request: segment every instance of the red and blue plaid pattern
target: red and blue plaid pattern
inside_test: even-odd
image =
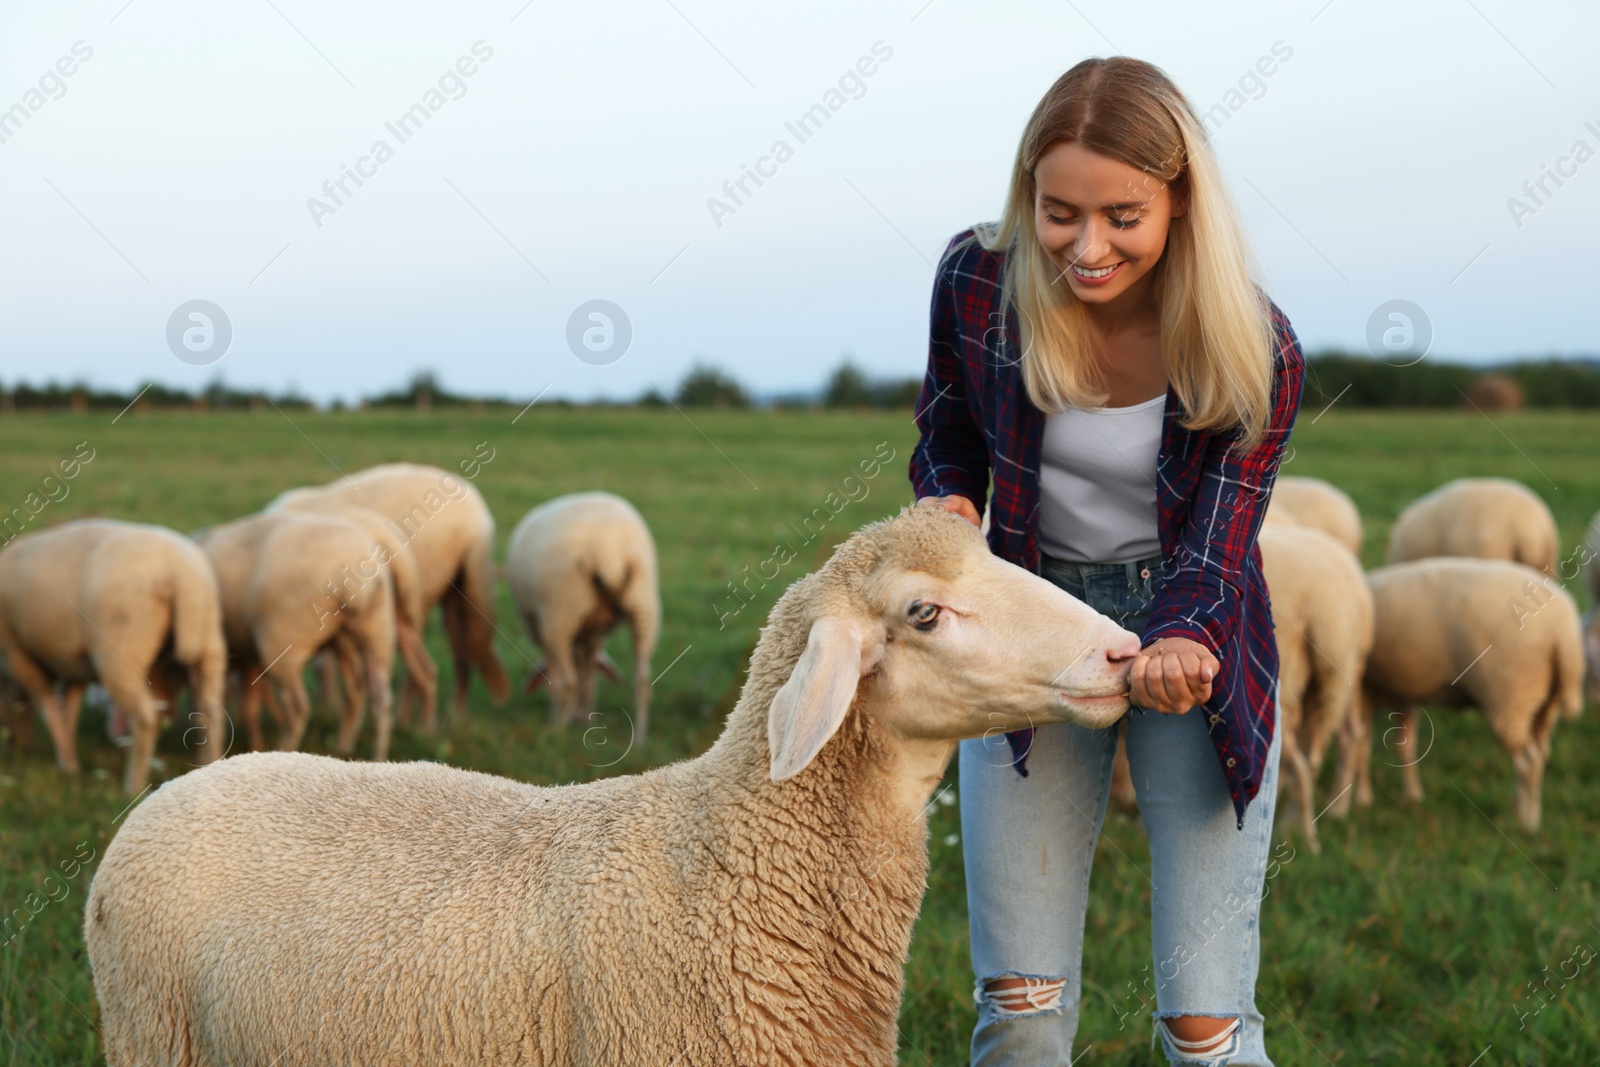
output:
[[[1276,724],[1275,699],[1279,660],[1257,536],[1301,399],[1304,363],[1301,346],[1283,312],[1269,300],[1275,343],[1270,427],[1259,446],[1241,455],[1228,449],[1237,434],[1186,430],[1180,423],[1182,403],[1170,386],[1158,459],[1158,529],[1163,555],[1162,576],[1141,638],[1145,646],[1161,637],[1186,637],[1211,648],[1221,664],[1210,700],[1202,705],[1242,829],[1245,807],[1257,795]],[[1021,376],[1016,311],[1000,308],[1004,255],[973,243],[954,248],[972,233],[971,228],[953,237],[938,265],[932,302],[928,367],[915,418],[921,437],[910,458],[909,475],[916,497],[961,495],[983,512],[993,474],[989,543],[993,553],[1038,574],[1039,467],[1045,415],[1028,399]],[[1025,776],[1032,728],[1008,734],[1017,770]]]

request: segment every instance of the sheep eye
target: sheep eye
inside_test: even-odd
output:
[[[912,605],[909,612],[910,621],[915,628],[922,631],[928,631],[934,628],[941,609],[936,603],[917,602]]]

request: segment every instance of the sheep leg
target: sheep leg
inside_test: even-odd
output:
[[[373,760],[386,761],[392,733],[392,695],[391,680],[397,639],[394,612],[385,608],[354,619],[349,625],[347,639],[354,654],[354,665],[364,670],[364,681],[372,707],[375,734]]]
[[[107,738],[115,744],[121,745],[127,743],[131,736],[131,732],[125,714],[119,705],[107,697],[107,721],[106,730]]]
[[[423,718],[422,729],[424,734],[430,736],[436,733],[437,721],[433,710],[437,701],[438,670],[417,629],[396,617],[395,622],[395,639],[404,674],[404,686],[400,699],[405,702],[407,694],[416,693],[423,708],[428,709]],[[408,724],[408,718],[401,720],[402,724]]]
[[[307,657],[292,646],[289,651],[281,656],[270,669],[269,678],[275,685],[282,703],[280,726],[279,751],[297,751],[308,727],[311,713],[311,701],[303,678]]]
[[[1314,784],[1320,777],[1328,747],[1336,736],[1342,736],[1355,705],[1357,691],[1354,685],[1347,683],[1341,678],[1338,682],[1326,681],[1318,687],[1315,702],[1317,711],[1305,718],[1316,721],[1316,729],[1310,732],[1310,744],[1305,748]]]
[[[1549,757],[1551,738],[1556,721],[1562,716],[1559,698],[1552,698],[1538,709],[1526,733],[1496,729],[1504,746],[1511,752],[1518,779],[1515,791],[1515,801],[1519,824],[1529,832],[1537,832],[1541,822],[1541,793],[1543,773]],[[1495,716],[1496,723],[1502,720]]]
[[[350,697],[348,672],[343,670],[345,663],[326,646],[317,657],[319,678],[319,694],[324,704],[330,708],[338,708],[349,705]],[[341,695],[341,680],[345,684]]]
[[[1370,768],[1371,762],[1373,723],[1377,708],[1376,700],[1364,691],[1361,698],[1361,713],[1352,717],[1352,721],[1357,723],[1356,774],[1354,781],[1354,801],[1358,806],[1367,807],[1373,804],[1374,798]]]
[[[21,650],[13,647],[7,650],[7,665],[12,678],[29,694],[49,730],[55,750],[58,767],[65,773],[78,774],[81,768],[76,753],[75,732],[66,731],[63,711],[56,696],[54,684],[41,665]]]
[[[280,737],[287,728],[290,720],[291,711],[287,710],[279,689],[270,679],[265,679],[262,688],[262,693],[265,705],[270,712]]]
[[[548,643],[547,675],[551,696],[551,726],[558,730],[564,730],[572,718],[571,709],[576,683],[576,668],[573,658],[573,641],[565,639],[558,639]]]
[[[311,710],[310,698],[303,681],[297,678],[279,685],[284,722],[280,730],[279,751],[297,751],[308,727]]]
[[[67,774],[78,774],[81,769],[76,750],[75,731],[67,730],[64,712],[54,691],[35,693],[35,700],[50,732],[56,753],[58,768]]]
[[[101,665],[102,682],[110,697],[124,709],[132,730],[133,743],[127,752],[124,777],[124,791],[132,796],[144,790],[149,781],[149,767],[160,728],[160,714],[150,685],[126,662]]]
[[[65,684],[59,707],[64,733],[73,743],[75,750],[75,741],[86,684],[81,682],[71,682]]]
[[[641,624],[638,613],[630,613],[627,620],[634,651],[633,683],[635,711],[635,740],[640,743],[647,741],[652,688],[650,660],[655,640],[654,628],[647,623]]]
[[[350,756],[354,751],[366,710],[366,687],[358,684],[364,671],[361,652],[352,636],[342,632],[331,645],[330,650],[337,661],[345,692],[335,750],[340,756]]]
[[[135,795],[142,791],[148,784],[150,762],[154,754],[159,727],[159,713],[149,699],[140,700],[136,698],[134,703],[124,705],[128,712],[133,733],[133,744],[128,752],[124,778],[124,791],[130,795]]]
[[[261,751],[265,749],[265,744],[261,721],[261,703],[270,683],[264,676],[258,677],[254,682],[246,681],[254,665],[250,665],[241,672],[240,715],[246,725],[251,751]]]
[[[245,683],[242,674],[231,669],[225,669],[223,685],[224,689],[223,709],[228,731],[228,751],[231,751],[233,742],[238,735],[238,723],[242,720],[234,718],[236,712],[242,717],[242,703],[244,696]]]
[[[1314,792],[1314,779],[1309,761],[1295,737],[1285,736],[1281,754],[1288,757],[1292,774],[1295,780],[1295,800],[1300,809],[1300,820],[1308,846],[1313,854],[1321,854],[1315,825]]]
[[[382,653],[382,649],[369,648],[365,657],[368,687],[373,710],[375,733],[373,761],[383,761],[387,759],[392,730],[391,685],[391,663]]]
[[[204,735],[201,746],[200,760],[203,765],[224,757],[231,746],[231,738],[223,736],[227,715],[224,698],[226,666],[220,657],[192,665],[188,671],[193,717],[197,716]]]
[[[1335,777],[1335,796],[1329,807],[1329,814],[1337,818],[1344,818],[1349,814],[1355,794],[1360,794],[1359,781],[1363,751],[1370,742],[1370,733],[1367,722],[1370,706],[1359,690],[1352,697],[1352,706],[1339,731],[1340,748],[1338,765]],[[1367,786],[1367,803],[1371,803],[1369,778]]]
[[[411,706],[417,690],[417,685],[406,664],[402,661],[401,672],[401,689],[396,701],[395,710],[395,717],[398,725],[409,728],[411,719]]]
[[[1291,687],[1287,692],[1280,686],[1280,705],[1281,715],[1278,727],[1282,734],[1281,747],[1282,759],[1286,761],[1292,781],[1293,805],[1299,809],[1298,815],[1308,846],[1313,854],[1320,854],[1320,847],[1315,828],[1314,788],[1315,777],[1304,745],[1310,731],[1305,713],[1306,707],[1304,688]]]
[[[1541,808],[1540,797],[1543,772],[1547,757],[1537,740],[1531,740],[1512,756],[1518,778],[1515,791],[1515,799],[1519,824],[1529,832],[1537,832],[1541,821]]]
[[[1405,799],[1419,803],[1424,797],[1417,766],[1418,756],[1418,716],[1419,708],[1415,705],[1408,705],[1401,713],[1400,737],[1396,744],[1396,753],[1401,763]]]
[[[453,695],[450,715],[452,722],[462,722],[467,714],[467,703],[471,664],[469,643],[470,639],[469,628],[465,613],[471,609],[462,597],[448,592],[440,602],[447,637],[451,650],[454,668]],[[430,731],[429,717],[431,710],[425,712],[424,731]]]
[[[575,698],[573,704],[574,717],[586,720],[592,719],[595,708],[595,694],[598,657],[601,653],[604,636],[600,634],[582,634],[576,643],[575,656],[576,678]]]

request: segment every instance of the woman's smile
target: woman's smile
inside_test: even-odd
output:
[[[1108,283],[1127,261],[1120,261],[1104,268],[1089,269],[1074,265],[1069,268],[1069,276],[1078,283],[1091,286],[1104,284]]]

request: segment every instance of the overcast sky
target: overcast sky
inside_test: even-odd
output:
[[[433,367],[450,389],[518,397],[631,397],[649,385],[672,386],[695,358],[718,363],[761,392],[814,387],[847,352],[874,374],[917,375],[924,369],[933,263],[952,233],[997,215],[1022,125],[1050,83],[1084,56],[1130,54],[1162,66],[1202,111],[1222,104],[1213,140],[1272,293],[1308,348],[1363,347],[1373,309],[1394,298],[1414,301],[1431,319],[1435,357],[1478,359],[1600,352],[1595,255],[1600,224],[1600,16],[1595,5],[1473,0],[1193,4],[926,0],[755,5],[714,0],[629,0],[310,4],[304,0],[102,0],[41,4],[4,0],[0,22],[0,304],[0,381],[75,379],[124,388],[146,377],[193,388],[221,374],[228,382],[352,399]],[[573,354],[568,320],[591,299],[620,306],[633,335],[621,357]],[[203,321],[182,314],[174,338],[190,329],[191,363],[173,355],[168,321],[191,300],[213,301],[232,327],[226,354],[210,365]],[[781,140],[790,151],[737,204],[723,192]],[[788,126],[816,104],[834,107],[804,141]]]

